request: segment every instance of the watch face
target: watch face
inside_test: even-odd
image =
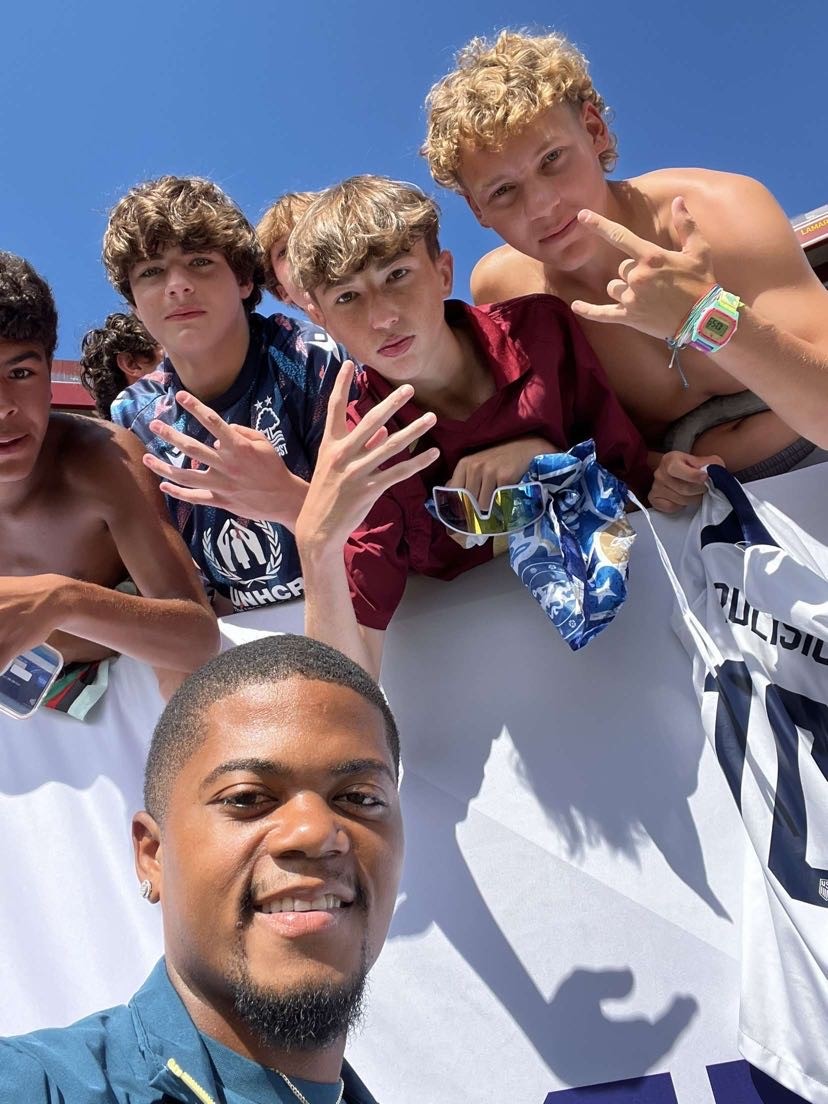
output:
[[[714,308],[704,319],[699,331],[705,338],[719,344],[729,333],[733,326],[734,320],[723,312]]]

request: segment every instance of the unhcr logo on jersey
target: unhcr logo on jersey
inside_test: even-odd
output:
[[[778,646],[790,651],[798,651],[805,657],[809,657],[819,664],[828,665],[828,642],[775,619],[768,613],[754,608],[746,601],[738,588],[721,582],[714,582],[714,587],[719,592],[721,606],[728,620],[734,625],[747,627],[752,633],[772,646]]]

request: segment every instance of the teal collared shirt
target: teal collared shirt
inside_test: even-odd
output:
[[[274,1103],[280,1099],[266,1076],[261,1084],[255,1079],[262,1068],[238,1058],[245,1066],[237,1067],[219,1052],[207,1047],[170,981],[162,958],[130,1003],[97,1013],[65,1028],[47,1029],[0,1040],[0,1104],[156,1104],[171,1100],[185,1104],[216,1104],[223,1100],[249,1100],[242,1093],[261,1090],[270,1093],[259,1099]],[[348,1065],[343,1062],[346,1104],[377,1104],[374,1099]],[[223,1078],[249,1066],[240,1086],[228,1085]]]
[[[218,1078],[224,1087],[224,1097],[226,1104],[258,1104],[263,1101],[281,1104],[297,1104],[298,1099],[279,1073],[245,1058],[214,1040],[202,1034],[201,1038],[208,1052]],[[340,1085],[338,1081],[334,1084],[314,1082],[292,1076],[291,1081],[309,1104],[337,1104]]]

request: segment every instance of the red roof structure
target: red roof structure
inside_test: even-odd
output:
[[[91,396],[80,383],[79,374],[79,363],[72,360],[54,359],[52,370],[52,408],[86,414],[94,414],[94,401]]]
[[[792,219],[792,225],[811,265],[822,282],[828,287],[828,204]]]

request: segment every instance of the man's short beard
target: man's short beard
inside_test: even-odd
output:
[[[345,1035],[362,1020],[368,967],[367,948],[363,946],[362,961],[359,968],[351,978],[339,984],[329,983],[284,991],[257,986],[244,968],[233,981],[234,1008],[238,1015],[264,1044],[288,1051],[304,1051],[324,1048]]]

